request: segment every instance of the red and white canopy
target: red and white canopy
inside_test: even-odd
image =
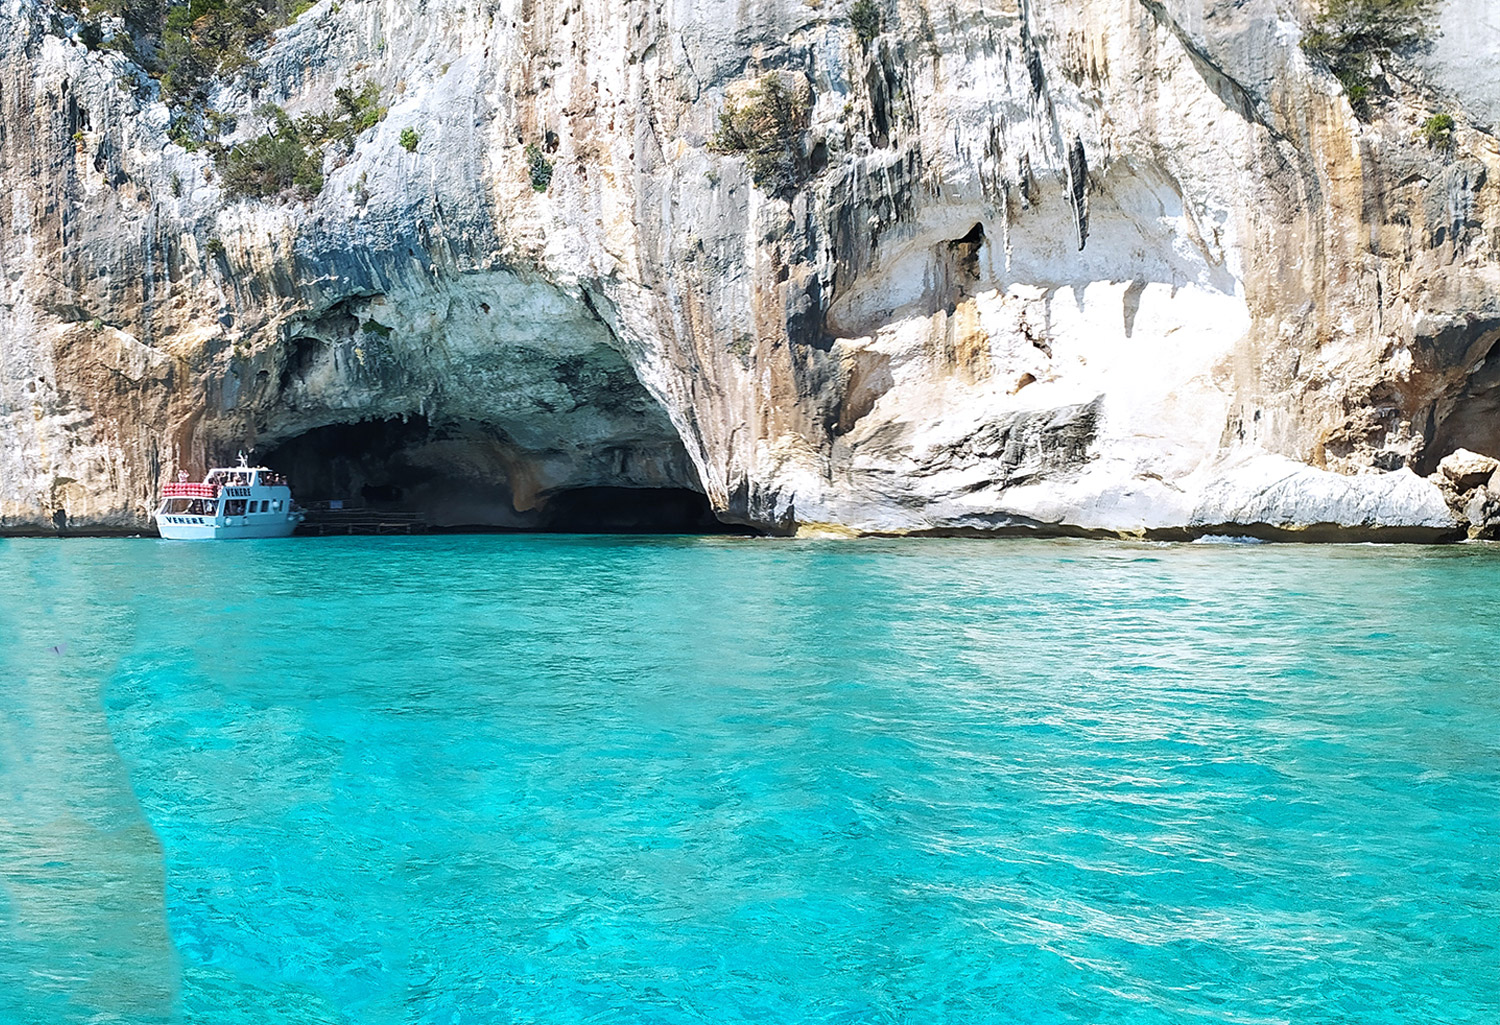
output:
[[[173,482],[165,485],[164,492],[164,498],[211,499],[217,497],[219,490],[217,485],[203,483],[181,482]]]

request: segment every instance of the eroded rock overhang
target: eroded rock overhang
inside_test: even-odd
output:
[[[538,528],[556,526],[559,495],[603,489],[661,494],[663,503],[678,502],[678,492],[703,492],[696,469],[661,406],[646,390],[591,307],[541,279],[504,270],[471,271],[446,278],[435,277],[394,296],[367,289],[391,283],[375,273],[365,282],[366,290],[289,318],[278,327],[279,343],[256,347],[214,383],[208,413],[193,426],[207,458],[221,458],[249,439],[259,458],[291,475],[305,501],[338,500],[401,508],[438,527]],[[624,524],[629,495],[620,495],[599,525]],[[564,519],[584,526],[576,509]]]

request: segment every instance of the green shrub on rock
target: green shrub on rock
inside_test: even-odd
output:
[[[808,166],[801,139],[810,122],[810,106],[805,98],[788,89],[776,73],[767,76],[739,103],[731,100],[720,115],[719,127],[710,143],[710,149],[721,154],[745,155],[753,183],[769,193],[784,198],[797,190],[807,178]]]
[[[296,124],[279,108],[274,108],[275,130],[221,152],[216,161],[223,190],[229,197],[264,199],[294,190],[301,198],[310,198],[320,191],[323,183],[321,151],[309,151]]]
[[[314,197],[322,188],[323,147],[330,143],[352,147],[357,136],[386,117],[386,108],[379,103],[380,89],[371,81],[358,91],[344,87],[334,90],[337,106],[332,112],[308,113],[295,121],[275,104],[263,104],[256,113],[270,122],[266,134],[226,149],[213,142],[215,160],[224,190],[232,198],[263,199],[290,193],[304,199]],[[415,133],[408,129],[402,134],[402,145],[407,145],[406,133],[412,133],[411,148],[416,147]]]
[[[189,0],[185,3],[167,5],[165,16],[158,31],[160,44],[156,51],[155,70],[161,73],[163,96],[171,102],[185,104],[205,99],[207,83],[215,77],[232,74],[250,63],[249,49],[263,41],[276,26],[258,5],[237,0]],[[151,35],[148,25],[144,34]]]
[[[534,143],[527,145],[524,152],[528,162],[530,182],[534,190],[538,192],[545,192],[549,188],[553,173],[553,165],[545,158],[539,146]]]
[[[1386,62],[1396,53],[1408,50],[1429,39],[1435,33],[1435,14],[1442,0],[1325,0],[1316,21],[1310,26],[1301,43],[1304,50],[1322,59],[1340,82],[1357,116],[1368,119],[1374,90],[1373,66],[1376,61]]]
[[[293,21],[310,6],[305,0],[187,0],[88,0],[57,0],[61,9],[82,17],[86,8],[90,19],[122,18],[125,30],[104,43],[96,20],[84,24],[85,42],[91,49],[103,45],[127,54],[161,82],[162,98],[174,106],[185,107],[206,100],[208,86],[214,78],[232,74],[251,63],[250,51],[265,41],[275,29]]]
[[[399,139],[399,144],[409,153],[415,152],[419,143],[419,137],[413,128],[407,127],[402,130]]]
[[[381,92],[375,82],[368,80],[358,93],[347,87],[335,88],[335,98],[340,116],[338,122],[343,128],[343,137],[349,139],[373,127],[385,118],[388,109],[379,103]]]
[[[855,0],[850,9],[850,23],[861,46],[868,46],[881,31],[881,19],[880,12],[875,0]]]
[[[297,122],[298,131],[305,140],[311,143],[338,142],[351,148],[357,136],[386,118],[388,108],[380,103],[381,93],[379,86],[372,81],[367,81],[358,92],[348,87],[335,88],[335,105],[334,110],[304,114]]]
[[[1444,149],[1452,145],[1453,135],[1456,125],[1452,116],[1446,113],[1438,113],[1426,119],[1420,130],[1421,136],[1428,145]]]

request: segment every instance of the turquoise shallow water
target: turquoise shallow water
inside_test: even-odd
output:
[[[1500,552],[1479,548],[1135,546],[1076,542],[869,541],[844,543],[511,536],[180,544],[151,541],[0,541],[0,1022],[406,1023],[411,1022],[1420,1023],[1500,1021],[1500,603]]]

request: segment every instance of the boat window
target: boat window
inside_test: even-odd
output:
[[[273,500],[272,507],[273,511],[278,512],[283,511],[283,504],[282,500]]]

